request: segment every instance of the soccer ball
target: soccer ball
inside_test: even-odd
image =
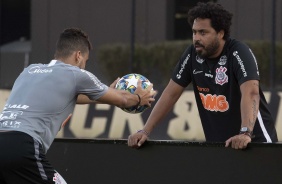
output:
[[[129,92],[133,94],[135,91],[137,87],[138,78],[139,79],[140,79],[142,83],[141,84],[142,88],[144,89],[148,88],[151,83],[150,82],[147,78],[140,74],[132,73],[124,76],[118,81],[115,87],[116,89],[129,91]],[[127,108],[121,108],[123,111],[134,114],[136,113],[140,113],[147,109],[150,106],[143,105],[145,106],[139,106],[137,107],[135,106]]]

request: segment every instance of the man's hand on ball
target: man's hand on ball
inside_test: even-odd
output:
[[[151,107],[151,102],[154,102],[155,100],[154,96],[155,96],[157,92],[154,90],[153,89],[153,85],[151,82],[150,85],[149,84],[148,88],[144,89],[141,87],[142,81],[140,80],[138,80],[137,85],[137,87],[135,91],[135,94],[137,94],[141,97],[141,101],[140,105],[146,105],[150,107]]]
[[[108,87],[112,88],[116,88],[115,87],[117,83],[120,79],[119,77]]]

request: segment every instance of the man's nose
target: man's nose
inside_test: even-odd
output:
[[[193,36],[193,40],[195,41],[199,41],[200,39],[200,37],[198,33],[194,33]]]

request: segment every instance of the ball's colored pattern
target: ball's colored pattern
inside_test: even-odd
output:
[[[145,89],[150,85],[150,81],[145,77],[143,75],[139,74],[131,73],[133,74],[128,74],[122,77],[117,83],[115,87],[116,89],[125,90],[126,90],[133,94],[135,91],[137,87],[138,78],[139,79],[140,79],[142,83],[141,84],[142,88]],[[137,109],[134,105],[133,107],[127,108],[120,108],[124,111],[130,113],[140,113],[144,111],[144,110],[148,108],[148,106],[138,106]]]

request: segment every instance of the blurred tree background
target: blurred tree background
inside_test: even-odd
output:
[[[146,45],[144,44],[138,44],[135,46],[134,61],[132,64],[132,73],[139,73],[144,75],[153,83],[156,88],[163,89],[170,79],[172,72],[178,60],[184,51],[192,42],[191,40],[183,40],[181,41],[169,41],[150,44]],[[126,74],[131,72],[126,62],[130,60],[130,45],[126,44],[108,44],[100,47],[97,52],[98,57],[100,62],[98,63],[101,67],[104,73],[107,73],[108,80],[113,81],[117,76],[121,77]],[[256,57],[258,63],[261,79],[261,85],[264,90],[269,90],[270,86],[270,61],[271,43],[268,41],[262,41],[244,41],[252,50]],[[277,89],[282,89],[281,83],[282,79],[282,62],[277,62],[275,69],[276,71]],[[276,45],[276,61],[282,61],[282,43],[278,42]],[[112,72],[108,72],[109,70],[113,70]]]

